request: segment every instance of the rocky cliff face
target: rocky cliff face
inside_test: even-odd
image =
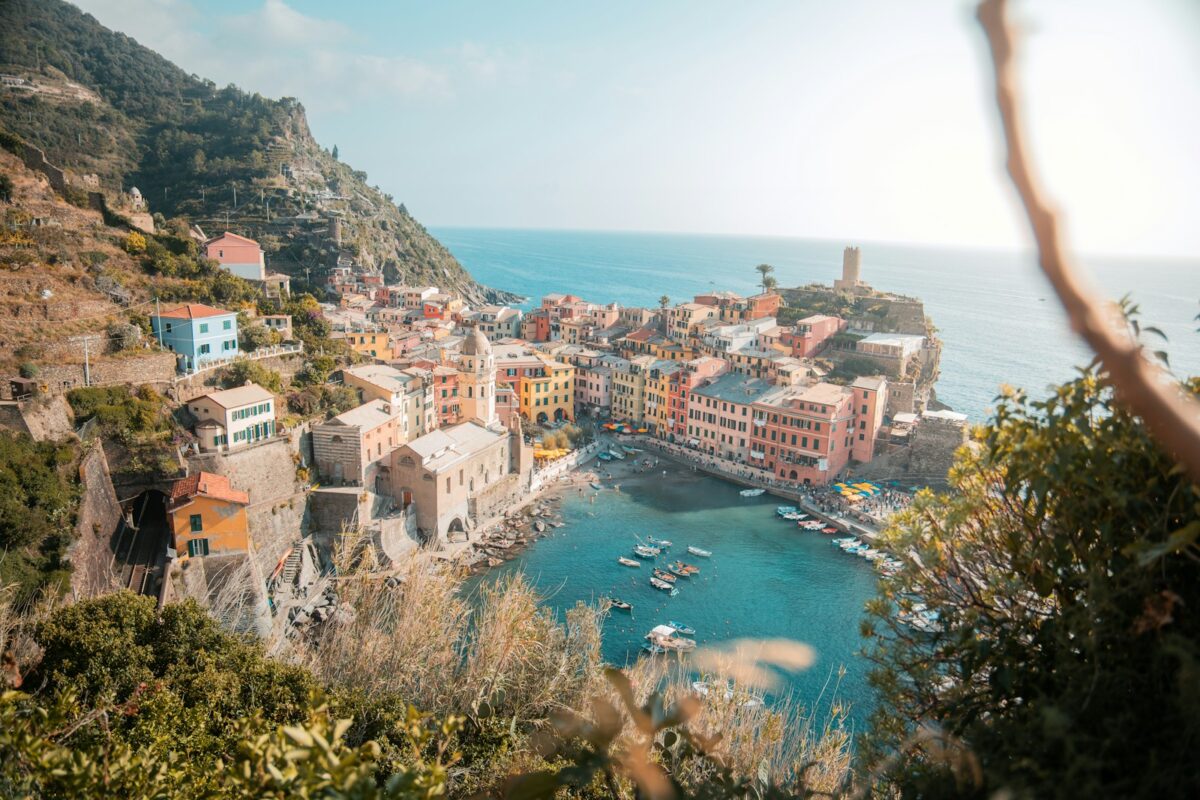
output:
[[[152,211],[200,224],[208,234],[226,229],[261,240],[271,259],[271,268],[316,282],[330,266],[351,261],[382,272],[392,281],[432,284],[459,291],[472,300],[508,300],[511,296],[478,285],[455,258],[392,198],[368,183],[368,175],[336,160],[312,138],[302,105],[295,98],[270,99],[194,77],[131,39],[107,29],[63,0],[5,0],[0,9],[0,65],[23,83],[0,88],[0,127],[43,149],[48,159],[107,193],[119,207],[136,185]]]

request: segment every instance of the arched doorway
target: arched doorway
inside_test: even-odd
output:
[[[565,418],[565,413],[563,408],[560,407],[555,409],[554,416],[555,422],[562,422]]]
[[[536,418],[537,424],[541,425],[545,425],[548,421],[548,415],[544,412],[539,412]]]
[[[461,518],[457,517],[452,520],[447,529],[447,541],[453,541],[456,535],[461,535],[464,541],[469,540],[469,536],[466,532]]]
[[[791,470],[789,478],[794,481],[798,479],[798,474],[796,470]]]

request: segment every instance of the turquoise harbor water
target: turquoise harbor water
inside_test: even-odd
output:
[[[827,708],[829,675],[846,666],[837,699],[852,704],[851,723],[860,731],[872,705],[858,631],[863,603],[874,593],[875,573],[867,563],[833,548],[825,536],[803,533],[773,516],[773,498],[742,499],[733,485],[672,466],[667,476],[621,480],[622,492],[602,491],[593,503],[576,495],[563,502],[566,526],[481,580],[522,569],[559,611],[612,593],[636,605],[631,619],[616,611],[605,633],[604,654],[617,665],[636,656],[644,635],[654,624],[674,619],[694,626],[702,643],[741,637],[788,637],[813,644],[820,658],[815,668],[790,678],[788,685],[803,702]],[[550,231],[442,229],[434,231],[480,282],[536,298],[551,291],[571,292],[593,301],[653,306],[664,293],[676,302],[713,287],[753,293],[756,263],[772,263],[781,286],[830,281],[840,273],[842,243],[773,238]],[[864,278],[876,288],[921,297],[944,342],[939,398],[982,422],[1001,383],[1023,386],[1038,397],[1049,384],[1067,379],[1090,357],[1068,330],[1057,301],[1030,257],[1019,254],[863,243]],[[1200,334],[1195,333],[1200,287],[1200,261],[1088,260],[1099,286],[1113,298],[1130,292],[1142,308],[1143,324],[1159,326],[1168,336],[1172,364],[1179,373],[1200,374]],[[616,564],[618,554],[628,554],[637,534],[672,539],[679,554],[691,543],[715,552],[711,560],[682,557],[704,569],[672,599],[648,586],[649,567],[633,570]]]
[[[764,262],[774,265],[780,286],[831,282],[840,272],[843,242],[764,237],[447,228],[433,232],[482,283],[537,298],[554,291],[573,293],[593,301],[655,307],[664,293],[677,303],[712,287],[752,293],[758,276],[753,265]],[[1081,343],[1069,333],[1059,304],[1030,256],[1012,253],[862,242],[864,279],[877,288],[922,298],[944,342],[938,399],[982,422],[1002,382],[1027,388],[1034,395],[1044,394],[1045,386],[1071,377],[1072,367],[1090,360]],[[1194,319],[1200,308],[1200,257],[1189,260],[1083,259],[1101,289],[1114,299],[1128,293],[1141,305],[1143,324],[1159,326],[1168,336],[1172,365],[1182,374],[1200,374],[1200,340]]]
[[[782,688],[808,704],[827,710],[840,666],[846,667],[836,698],[851,705],[851,721],[859,731],[872,705],[865,679],[868,665],[854,653],[862,646],[858,631],[863,602],[874,593],[875,573],[870,564],[831,545],[829,536],[804,531],[776,517],[774,508],[782,502],[768,496],[742,498],[736,486],[663,460],[657,472],[606,479],[603,491],[570,492],[561,503],[565,525],[509,562],[474,580],[492,580],[516,570],[523,571],[560,612],[581,601],[592,603],[602,597],[617,597],[633,604],[632,613],[614,610],[605,625],[603,652],[607,661],[620,666],[638,657],[645,634],[655,625],[675,620],[693,627],[700,644],[744,637],[784,637],[812,644],[819,658],[813,669],[787,676]],[[651,567],[647,561],[637,570],[616,563],[618,555],[630,556],[639,536],[671,540],[674,546],[653,562],[664,564],[677,558],[700,567],[700,575],[678,580],[679,594],[673,598],[649,585]],[[688,544],[711,550],[711,559],[686,554]]]

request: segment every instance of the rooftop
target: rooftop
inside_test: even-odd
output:
[[[433,471],[439,471],[483,450],[505,437],[506,433],[488,429],[474,422],[466,422],[433,431],[408,443],[406,447],[419,457],[424,468]]]
[[[196,319],[227,315],[235,315],[235,312],[228,311],[203,304],[185,304],[161,311],[155,316],[168,319]]]
[[[255,383],[248,383],[240,387],[210,393],[198,399],[208,399],[225,409],[229,409],[271,400],[275,397],[272,392]]]
[[[394,413],[390,404],[382,400],[372,400],[337,416],[322,425],[336,425],[356,427],[366,430],[375,428],[393,419],[398,415]]]
[[[244,505],[249,503],[248,493],[233,489],[228,477],[201,471],[177,481],[171,487],[170,498],[172,506],[179,505],[174,501],[189,499],[198,496],[203,496],[211,498]]]
[[[755,402],[763,395],[774,387],[772,383],[764,379],[750,378],[734,373],[729,373],[718,378],[711,383],[696,388],[692,391],[698,395],[728,402],[749,403]]]

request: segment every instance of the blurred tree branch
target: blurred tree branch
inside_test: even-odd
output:
[[[1029,220],[1036,243],[1040,265],[1067,312],[1072,328],[1093,349],[1118,396],[1133,412],[1141,416],[1157,440],[1184,465],[1192,479],[1200,482],[1200,406],[1170,374],[1148,359],[1134,337],[1130,336],[1116,305],[1100,298],[1066,252],[1057,215],[1044,197],[1028,153],[1014,63],[1014,34],[1007,16],[1008,0],[981,0],[976,13],[987,37],[995,72],[995,92],[1004,135],[1007,169]]]

